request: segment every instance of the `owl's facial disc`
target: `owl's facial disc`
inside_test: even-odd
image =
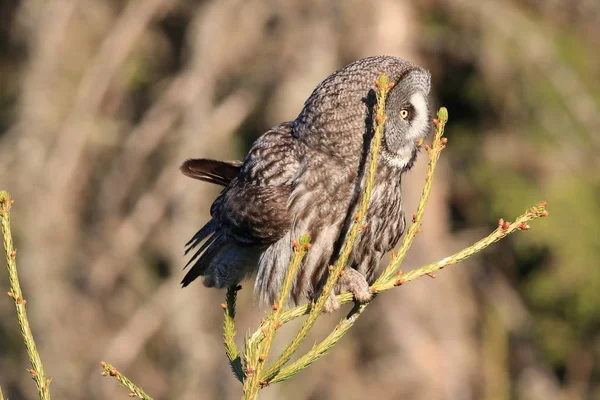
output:
[[[426,92],[419,90],[414,91],[410,91],[406,94],[398,94],[390,96],[390,100],[389,107],[386,107],[386,113],[389,119],[386,123],[384,153],[385,159],[397,167],[404,168],[412,162],[414,158],[416,149],[416,142],[420,139],[426,137],[431,128],[428,102],[426,96]]]

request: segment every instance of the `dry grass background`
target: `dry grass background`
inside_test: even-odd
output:
[[[478,239],[499,217],[517,215],[531,203],[544,197],[557,210],[556,223],[543,221],[536,229],[550,233],[520,245],[512,240],[494,252],[440,274],[437,280],[423,280],[381,296],[334,352],[292,380],[262,391],[263,399],[505,399],[580,399],[600,397],[598,298],[595,292],[598,235],[599,159],[600,60],[592,50],[600,44],[600,5],[594,0],[555,1],[433,0],[424,1],[224,0],[7,0],[0,4],[0,185],[17,200],[12,212],[19,266],[33,328],[55,399],[106,399],[127,395],[115,383],[100,379],[100,359],[111,362],[157,399],[239,399],[241,390],[231,374],[221,346],[222,293],[196,284],[180,290],[183,244],[208,217],[208,209],[218,189],[180,176],[177,166],[189,157],[240,159],[252,141],[272,125],[295,117],[315,85],[334,70],[358,58],[384,53],[411,59],[433,70],[432,103],[450,108],[449,145],[438,171],[422,232],[404,264],[417,266],[443,257]],[[35,389],[25,371],[27,363],[10,301],[0,301],[0,385],[9,399],[35,398]],[[254,325],[264,313],[252,299],[248,282],[237,303],[240,333]],[[408,210],[415,208],[427,159],[423,157],[404,182]],[[558,290],[545,280],[533,280],[530,270],[539,271],[573,290]],[[332,316],[316,327],[313,341],[323,336],[339,319]],[[548,299],[579,299],[573,313]],[[275,347],[285,344],[286,334],[277,337]],[[0,285],[8,287],[4,274],[0,274]]]

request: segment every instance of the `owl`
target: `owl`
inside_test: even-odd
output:
[[[411,168],[417,156],[419,140],[426,137],[432,126],[427,96],[430,89],[430,75],[428,71],[404,59],[388,56],[375,56],[356,61],[330,75],[313,90],[296,119],[274,126],[255,141],[243,162],[189,159],[180,168],[186,176],[225,187],[210,208],[211,219],[186,244],[186,253],[194,251],[186,267],[192,265],[182,281],[183,288],[202,275],[206,287],[222,288],[237,284],[249,275],[256,274],[254,290],[260,300],[271,303],[277,299],[293,252],[293,241],[306,233],[310,233],[312,245],[296,275],[290,295],[290,302],[294,304],[317,296],[328,275],[328,266],[335,262],[356,211],[366,184],[366,161],[374,131],[375,80],[383,73],[395,84],[388,94],[385,112],[388,118],[385,124],[373,191],[366,216],[366,227],[361,230],[346,267],[335,288],[335,295],[350,290],[358,303],[371,300],[370,284],[375,280],[375,274],[381,258],[396,245],[405,229],[401,189],[402,174]],[[325,304],[325,312],[337,310],[340,306],[333,292]]]

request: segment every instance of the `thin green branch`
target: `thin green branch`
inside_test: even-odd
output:
[[[4,398],[1,387],[0,388],[0,400],[4,400]]]
[[[394,84],[383,73],[376,82],[377,90],[377,103],[375,113],[375,130],[368,161],[368,173],[365,188],[359,208],[349,233],[345,240],[340,254],[328,277],[320,295],[311,305],[308,316],[295,336],[278,358],[261,377],[261,381],[269,382],[274,375],[288,362],[315,323],[333,289],[351,254],[354,244],[363,225],[369,204],[374,183],[385,120],[385,103],[387,94]]]
[[[488,246],[519,229],[518,224],[527,222],[536,218],[545,216],[545,206],[538,205],[533,208],[543,210],[536,215],[531,213],[524,214],[518,217],[514,223],[506,230],[496,230],[486,237],[477,242],[471,246],[441,260],[418,268],[404,274],[394,276],[387,281],[372,285],[371,290],[378,293],[389,290],[396,286],[412,281],[426,275],[433,273],[450,265],[455,264],[467,258],[484,249]],[[308,303],[283,312],[280,318],[280,322],[286,323],[308,314],[310,306]],[[346,304],[353,301],[352,293],[346,292],[336,296],[340,304]],[[261,332],[255,332],[256,341]]]
[[[242,289],[240,285],[229,287],[226,296],[226,303],[222,304],[224,311],[224,321],[223,336],[226,354],[229,360],[231,368],[238,381],[243,382],[245,377],[242,366],[241,357],[239,351],[235,342],[235,338],[237,333],[234,320],[236,311],[235,309],[237,296],[237,292]]]
[[[434,273],[444,268],[444,267],[458,263],[470,257],[496,242],[513,233],[518,230],[529,230],[530,228],[527,222],[548,215],[545,202],[542,202],[537,205],[530,208],[528,211],[516,218],[515,222],[511,223],[500,220],[499,227],[486,237],[478,241],[472,245],[450,256],[438,261],[408,272],[404,274],[398,274],[387,281],[373,285],[378,292],[385,291],[416,279],[426,275],[435,277]]]
[[[307,367],[324,356],[348,331],[353,325],[358,318],[367,307],[369,303],[357,304],[350,314],[338,324],[332,332],[321,342],[310,349],[307,353],[291,364],[284,367],[270,379],[269,384],[277,383],[288,379]]]
[[[110,364],[101,361],[101,365],[103,369],[102,374],[104,376],[111,376],[115,378],[119,381],[121,385],[129,389],[130,390],[129,397],[135,397],[145,400],[153,400],[152,397],[148,396],[145,392],[130,380],[119,372],[119,371]]]
[[[452,255],[441,260],[416,269],[404,274],[396,275],[387,281],[372,285],[372,290],[379,293],[388,290],[426,275],[435,277],[434,273],[448,266],[462,261],[481,251],[490,245],[518,230],[529,230],[527,222],[548,215],[543,201],[520,216],[511,224],[501,220],[498,228],[489,235],[470,246]],[[316,345],[303,356],[293,363],[281,369],[268,383],[273,384],[288,379],[325,355],[348,331],[366,308],[368,304],[362,304],[357,307],[344,319],[334,329],[323,341]],[[281,320],[287,322],[300,315],[291,309],[287,314],[283,314]],[[352,301],[352,296],[349,292],[338,296],[340,303],[347,303]]]
[[[294,242],[294,252],[280,292],[279,298],[276,303],[272,305],[273,311],[267,318],[270,322],[264,333],[264,340],[255,346],[249,346],[246,358],[246,374],[247,378],[244,382],[244,399],[255,399],[264,384],[261,380],[261,374],[269,353],[277,329],[283,324],[279,322],[281,312],[287,301],[297,272],[310,246],[310,235],[304,234],[298,240]]]
[[[441,152],[446,146],[447,139],[442,138],[446,124],[448,120],[448,112],[445,107],[441,107],[437,114],[437,118],[434,123],[436,129],[431,148],[426,145],[424,146],[430,158],[426,174],[426,179],[421,197],[418,204],[417,210],[413,217],[412,222],[408,230],[405,234],[402,242],[397,254],[377,280],[375,284],[388,280],[395,274],[405,257],[416,236],[419,232],[425,208],[427,204],[431,191],[435,171]]]
[[[13,299],[19,324],[30,361],[32,367],[29,371],[37,386],[39,398],[43,400],[50,400],[50,396],[49,387],[51,379],[46,378],[42,362],[36,347],[28,320],[25,306],[26,302],[21,289],[18,277],[16,262],[16,250],[14,249],[10,225],[10,209],[13,203],[7,191],[0,191],[0,214],[3,236],[3,242],[5,251],[11,289],[7,294]]]

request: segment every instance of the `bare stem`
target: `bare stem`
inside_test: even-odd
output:
[[[110,364],[101,361],[101,365],[103,369],[102,374],[104,376],[110,376],[114,377],[119,381],[121,385],[129,389],[130,390],[129,397],[136,397],[140,399],[149,400],[153,400],[152,397],[148,396],[145,392],[130,380],[119,372],[119,371]]]
[[[43,400],[50,400],[49,386],[51,379],[46,378],[42,362],[36,347],[28,319],[25,306],[26,302],[21,289],[18,277],[16,262],[16,250],[14,249],[10,225],[10,209],[13,203],[7,191],[0,191],[0,214],[3,236],[3,242],[5,251],[11,289],[8,294],[14,301],[17,316],[21,331],[30,361],[32,367],[29,371],[37,386],[39,398]]]

